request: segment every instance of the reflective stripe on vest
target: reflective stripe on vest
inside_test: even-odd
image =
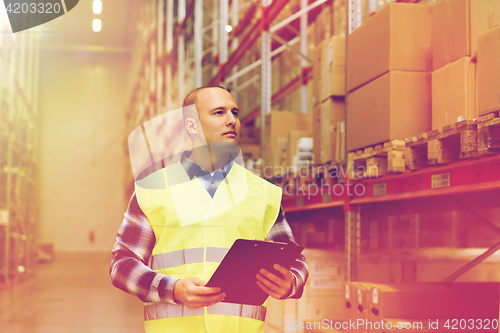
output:
[[[186,264],[199,263],[203,263],[204,248],[194,248],[175,251],[154,255],[151,257],[150,267],[154,270],[169,268]],[[229,249],[217,247],[207,247],[206,258],[206,262],[221,262]]]
[[[190,316],[202,316],[204,313],[204,308],[192,309],[182,304],[177,305],[166,303],[161,303],[144,306],[144,317],[146,321],[159,319]],[[265,321],[266,307],[261,306],[226,303],[221,302],[207,307],[207,314],[238,316],[248,318]]]

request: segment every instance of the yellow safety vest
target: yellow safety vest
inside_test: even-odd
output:
[[[146,215],[154,231],[156,242],[149,264],[154,271],[167,275],[181,278],[196,277],[208,281],[231,246],[237,238],[264,240],[278,216],[282,193],[280,188],[256,176],[238,164],[233,164],[226,178],[219,186],[213,198],[195,177],[191,181],[180,163],[176,163],[154,173],[135,184],[137,200],[141,208]],[[162,303],[145,303],[145,327],[147,333],[172,332],[206,332],[210,333],[221,332],[263,332],[266,307],[221,302],[205,308],[191,309],[182,304],[178,305]]]

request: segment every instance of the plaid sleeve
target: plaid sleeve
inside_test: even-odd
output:
[[[282,207],[280,207],[280,211],[276,221],[265,239],[271,241],[297,244],[295,240],[291,229],[285,217],[285,214]],[[291,267],[291,270],[295,278],[294,284],[292,286],[292,291],[288,298],[294,298],[298,299],[302,296],[303,290],[309,274],[307,265],[305,261],[305,257],[302,252]]]
[[[118,230],[115,243],[112,251],[113,257],[111,263],[110,272],[112,283],[114,286],[126,292],[136,296],[141,300],[145,302],[155,302],[166,301],[173,304],[177,304],[173,301],[173,290],[178,278],[173,277],[154,272],[147,265],[156,241],[154,233],[147,218],[138,205],[136,197],[134,193],[125,212],[123,221]]]

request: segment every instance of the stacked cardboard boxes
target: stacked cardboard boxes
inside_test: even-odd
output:
[[[447,125],[451,125],[462,120],[477,118],[476,105],[476,91],[475,87],[476,81],[476,64],[471,61],[471,57],[466,56],[437,70],[432,73],[432,129],[438,129]]]
[[[315,157],[315,164],[324,164],[330,162],[342,164],[344,160],[345,142],[345,105],[344,98],[335,97],[331,97],[314,107],[313,112],[314,144],[313,148]]]
[[[346,36],[347,18],[347,0],[335,0],[333,4],[333,35],[342,36]]]
[[[441,0],[433,4],[432,24],[433,62],[432,85],[432,129],[438,129],[465,119],[473,119],[477,117],[476,106],[476,96],[475,81],[476,67],[471,57],[471,15],[470,0]]]
[[[242,126],[240,130],[239,146],[241,150],[242,155],[246,158],[258,159],[260,156],[260,128],[247,126]]]
[[[500,110],[500,26],[496,26],[496,27],[487,31],[479,36],[478,49],[477,77],[478,91],[478,114],[483,115]]]
[[[351,151],[394,139],[403,139],[430,130],[431,124],[431,78],[429,73],[432,69],[431,30],[431,6],[422,4],[391,3],[350,34],[347,45],[347,90],[349,90],[347,116],[347,150]]]
[[[477,43],[477,86],[478,114],[479,116],[500,110],[500,32],[500,0],[478,0],[472,2],[471,7],[473,20],[472,25],[472,31],[473,35],[478,34]]]
[[[333,34],[333,10],[332,6],[328,5],[323,7],[321,11],[316,18],[314,25],[314,36],[313,34],[315,48],[322,42],[329,39]]]
[[[390,3],[350,35],[347,47],[347,89],[349,93],[347,124],[347,150],[351,151],[393,139],[404,139],[432,129],[438,129],[464,119],[474,119],[483,114],[500,110],[499,98],[500,84],[495,88],[500,68],[496,60],[499,54],[495,49],[495,34],[492,30],[500,23],[500,0],[440,0],[431,5]],[[417,84],[417,89],[410,91],[412,84],[400,85],[393,80],[394,72],[401,72],[399,82],[428,81],[425,85]],[[483,61],[479,53],[479,36],[483,36]],[[400,96],[405,96],[405,101],[396,106],[394,101],[399,100]],[[410,105],[410,100],[421,100],[420,105]],[[374,83],[379,80],[386,81],[383,88],[381,83]],[[428,72],[432,72],[431,79],[422,77],[429,76]],[[383,78],[388,72],[391,78]]]
[[[265,131],[264,160],[264,167],[263,174],[265,177],[284,176],[289,168],[288,147],[289,147],[288,140],[291,131],[312,131],[312,114],[302,114],[285,111],[274,111],[265,116]],[[299,138],[295,133],[292,139],[296,141]]]
[[[466,119],[474,119],[480,116],[500,109],[500,103],[494,87],[496,83],[495,76],[498,52],[495,59],[495,40],[493,28],[500,23],[500,0],[440,0],[433,5],[433,88],[433,130]],[[483,56],[479,55],[479,41],[483,35]]]
[[[316,105],[332,96],[341,97],[345,95],[345,37],[337,36],[333,36],[318,44],[313,53],[313,104]]]
[[[313,123],[315,164],[324,164],[329,162],[340,163],[344,160],[343,151],[344,135],[344,131],[337,131],[344,128],[343,122],[345,121],[345,104],[344,100],[345,92],[345,37],[339,36],[332,36],[319,44],[316,48],[313,54],[313,87],[314,121]]]
[[[444,283],[432,282],[380,284],[365,282],[347,282],[345,286],[345,315],[344,320],[346,328],[343,332],[359,332],[374,333],[391,332],[401,329],[411,332],[444,332],[452,326],[446,327],[447,320],[454,319],[458,321],[465,319],[490,318],[490,321],[496,318],[499,308],[498,302],[499,284],[492,282],[460,282]]]
[[[325,324],[319,325],[327,320],[330,329],[331,323],[341,322],[343,318],[344,297],[343,296],[343,264],[344,260],[343,253],[328,249],[305,249],[304,252],[309,269],[309,277],[302,296],[299,300],[289,299],[285,301],[276,300],[271,298],[268,299],[268,309],[266,317],[266,333],[283,332],[293,332],[297,333],[312,332],[308,327],[325,328]],[[328,329],[327,332],[338,332],[340,331]],[[323,330],[314,330],[314,332],[323,332]]]

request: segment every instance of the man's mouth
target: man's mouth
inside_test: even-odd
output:
[[[227,132],[222,135],[232,135],[236,136],[236,132],[234,131],[229,131],[231,132]]]

